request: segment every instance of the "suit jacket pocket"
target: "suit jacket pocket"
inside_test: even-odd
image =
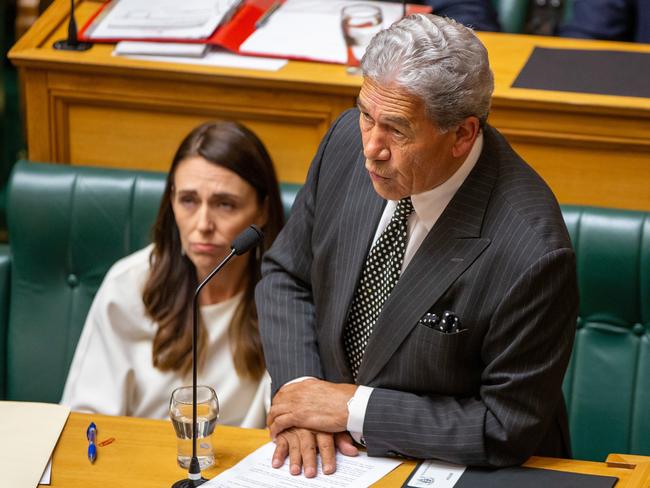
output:
[[[467,346],[469,334],[467,329],[454,333],[444,333],[420,324],[418,324],[411,335],[410,341],[415,347],[414,353],[418,356],[426,357],[426,362],[433,362],[439,367],[452,367],[461,362],[466,353],[465,348],[466,344]]]
[[[397,373],[389,375],[389,387],[406,391],[441,394],[442,395],[467,395],[468,385],[472,384],[472,375],[470,363],[467,359],[470,353],[468,349],[470,335],[468,330],[450,334],[437,331],[421,324],[417,324],[396,354],[386,369]]]

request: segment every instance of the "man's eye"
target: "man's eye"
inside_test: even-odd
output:
[[[180,198],[180,202],[185,205],[191,204],[195,203],[195,198],[191,196],[181,196]]]

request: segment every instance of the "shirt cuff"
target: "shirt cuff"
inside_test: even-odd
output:
[[[365,442],[363,438],[363,428],[368,402],[374,388],[360,385],[357,389],[354,395],[348,402],[348,416],[347,429],[355,441],[360,444],[365,445]]]
[[[309,379],[317,379],[316,377],[308,376],[302,376],[289,381],[284,384],[283,386],[289,385],[295,383],[296,383]]]

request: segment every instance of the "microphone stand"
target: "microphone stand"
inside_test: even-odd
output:
[[[74,0],[70,0],[70,19],[68,25],[68,39],[56,41],[53,45],[53,48],[58,50],[79,51],[86,51],[92,47],[92,43],[83,42],[79,42],[77,32],[77,26],[75,18],[75,13]]]
[[[199,486],[208,481],[208,480],[202,477],[200,466],[196,452],[198,423],[197,422],[197,353],[198,345],[197,340],[199,332],[199,313],[198,298],[200,293],[203,288],[229,261],[233,256],[243,254],[256,245],[262,237],[262,233],[256,226],[252,225],[239,235],[235,240],[231,246],[231,251],[218,266],[214,268],[202,282],[198,286],[195,291],[193,299],[192,360],[192,455],[188,472],[188,477],[178,481],[172,485],[172,488],[191,488]]]
[[[193,301],[193,318],[192,341],[192,455],[188,472],[188,478],[178,481],[172,485],[172,488],[189,488],[199,486],[208,481],[201,474],[200,465],[196,454],[197,436],[197,354],[198,345],[197,341],[199,330],[199,312],[198,299],[200,292],[203,288],[213,277],[218,272],[223,268],[236,253],[235,249],[232,249],[228,256],[216,267],[212,270],[209,274],[198,286],[194,294]]]

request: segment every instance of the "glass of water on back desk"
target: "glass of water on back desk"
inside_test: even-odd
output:
[[[365,4],[352,4],[341,9],[341,26],[347,49],[348,57],[348,63],[347,72],[351,74],[360,74],[360,61],[370,41],[382,28],[383,17],[381,9],[377,6]]]
[[[212,436],[218,419],[219,409],[218,399],[214,390],[207,386],[197,386],[197,448],[196,452],[200,467],[204,469],[214,464],[214,452],[212,440]],[[184,386],[174,390],[171,397],[169,410],[172,423],[176,434],[178,446],[177,453],[177,463],[183,468],[188,469],[192,455],[192,386]]]

